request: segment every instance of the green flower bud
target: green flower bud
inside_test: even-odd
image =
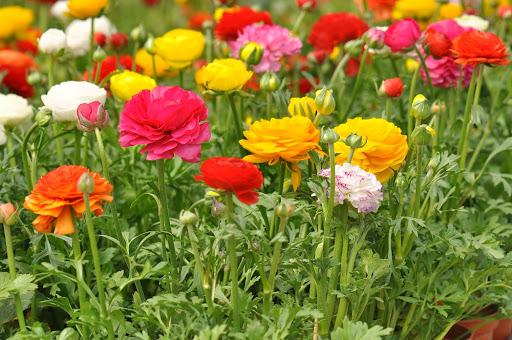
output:
[[[153,55],[156,53],[155,50],[154,44],[155,40],[153,35],[149,34],[148,37],[148,38],[145,43],[144,46],[145,49],[148,54]]]
[[[40,84],[42,81],[42,77],[40,73],[36,71],[35,72],[31,72],[27,77],[27,83],[33,86]]]
[[[345,138],[344,143],[349,147],[353,149],[355,149],[363,147],[365,144],[362,137],[360,135],[353,133],[351,133]]]
[[[144,42],[147,38],[147,33],[143,25],[141,24],[137,26],[130,32],[130,35],[131,39],[140,43]]]
[[[193,225],[197,223],[198,221],[198,216],[195,214],[187,210],[180,212],[180,216],[179,218],[181,223],[182,223],[185,225]]]
[[[106,58],[106,54],[104,50],[99,46],[98,46],[94,52],[92,57],[93,61],[99,63],[103,62]]]
[[[52,114],[51,110],[46,107],[42,106],[44,107],[40,107],[34,118],[35,122],[40,126],[38,127],[47,127],[52,118]]]
[[[332,129],[328,128],[326,129],[322,128],[321,135],[321,141],[324,143],[329,144],[333,144],[340,140],[340,136]]]
[[[315,259],[318,259],[322,257],[323,249],[323,242],[319,244],[318,245],[315,251]]]
[[[325,87],[320,90],[316,91],[315,103],[318,112],[323,115],[329,115],[335,111],[336,103],[333,95],[333,91]]]
[[[264,91],[268,92],[272,92],[278,89],[279,85],[279,80],[276,74],[271,72],[267,72],[261,77],[260,82],[260,88]]]
[[[281,218],[288,218],[292,215],[294,211],[294,207],[292,204],[283,202],[277,206],[276,209],[276,214]]]
[[[94,181],[87,171],[81,175],[81,176],[78,181],[77,186],[78,190],[83,193],[87,193],[89,194],[93,192],[94,190]]]
[[[264,53],[264,49],[263,46],[257,43],[253,42],[248,42],[241,48],[239,52],[240,58],[243,61],[248,65],[255,65],[259,64],[262,58]]]
[[[419,119],[423,119],[428,118],[431,114],[431,109],[429,100],[423,95],[419,94],[414,97],[412,105],[412,109],[411,113],[414,118]]]
[[[2,223],[7,226],[10,226],[14,224],[16,220],[17,214],[17,210],[15,206],[11,203],[0,203],[0,223]]]
[[[434,129],[427,125],[424,124],[417,126],[413,131],[411,136],[411,140],[414,145],[422,146],[431,144],[432,139],[435,135],[436,134]]]

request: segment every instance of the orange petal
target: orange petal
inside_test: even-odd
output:
[[[60,235],[64,235],[71,234],[75,232],[75,229],[72,217],[70,208],[66,207],[58,217],[57,217],[55,225],[54,234]]]

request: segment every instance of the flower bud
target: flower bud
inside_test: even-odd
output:
[[[84,172],[81,176],[78,181],[77,186],[78,191],[84,193],[89,194],[93,192],[94,190],[94,181],[93,179],[88,172]]]
[[[104,108],[102,104],[98,101],[93,102],[80,104],[77,109],[77,126],[81,131],[88,132],[92,131],[96,128],[102,129],[108,124],[109,118],[108,112]]]
[[[99,46],[98,46],[94,52],[92,58],[94,62],[99,63],[103,62],[106,58],[106,54],[104,50]]]
[[[187,210],[180,212],[180,216],[179,218],[181,223],[182,223],[185,225],[193,225],[197,223],[198,221],[199,220],[197,215]]]
[[[283,202],[277,206],[275,211],[278,217],[283,218],[288,218],[292,215],[294,211],[294,207],[292,204]]]
[[[130,34],[131,39],[137,42],[142,43],[147,39],[147,33],[143,25],[141,24],[140,24],[131,31]]]
[[[444,102],[437,100],[432,104],[431,109],[432,113],[435,114],[442,113],[446,112],[446,105]]]
[[[248,65],[255,65],[259,64],[263,56],[264,50],[263,46],[255,42],[248,42],[241,48],[239,52],[240,58],[243,61]]]
[[[268,92],[272,92],[278,89],[279,85],[279,79],[275,73],[271,72],[267,72],[261,77],[260,82],[260,88],[264,91]]]
[[[315,250],[315,259],[318,259],[322,257],[323,249],[323,241],[321,244],[320,242]]]
[[[333,91],[325,87],[320,90],[316,91],[315,103],[318,112],[323,115],[329,115],[335,111],[336,103],[333,95]]]
[[[363,139],[360,135],[353,133],[351,133],[345,138],[344,143],[349,147],[352,149],[356,149],[361,148],[366,144],[363,140]]]
[[[94,43],[98,46],[103,47],[105,46],[107,41],[107,37],[104,33],[100,32],[95,32],[94,35]]]
[[[46,107],[42,106],[44,107],[40,107],[34,118],[35,122],[37,123],[39,127],[44,127],[48,126],[49,123],[52,118],[52,111]]]
[[[27,83],[33,86],[39,85],[42,81],[42,77],[40,73],[36,71],[32,72],[27,76]]]
[[[403,84],[401,79],[397,77],[398,78],[393,78],[387,79],[382,82],[380,87],[378,91],[379,96],[384,96],[390,98],[397,98],[401,97],[403,90]]]
[[[153,55],[156,53],[155,50],[154,44],[155,40],[153,35],[149,34],[148,37],[148,38],[145,43],[144,46],[145,49],[148,54]]]
[[[0,223],[7,225],[5,226],[9,226],[13,225],[16,219],[16,207],[11,203],[3,203],[1,204],[0,205]]]
[[[321,135],[321,141],[324,143],[329,144],[333,144],[337,142],[340,138],[339,134],[334,131],[333,129],[327,128],[326,129],[322,128]]]
[[[345,43],[344,47],[346,52],[349,54],[354,57],[358,57],[360,55],[363,44],[363,41],[359,39],[355,39],[357,40],[351,40]]]
[[[382,29],[378,27],[372,27],[363,36],[366,43],[370,48],[379,49],[383,47],[384,45],[384,41],[385,31]]]
[[[411,140],[414,145],[421,146],[428,145],[430,144],[432,139],[435,135],[436,134],[434,129],[427,125],[424,124],[417,126],[413,131],[411,135]]]
[[[110,37],[110,43],[114,49],[118,50],[128,45],[128,37],[125,33],[119,32],[117,33],[113,33]]]
[[[411,113],[414,118],[419,119],[423,119],[428,118],[431,114],[431,109],[429,100],[423,95],[419,94],[414,97],[412,104],[412,109]]]
[[[408,58],[405,63],[407,71],[410,73],[412,73],[417,69],[419,68],[419,64],[415,59],[409,58]]]

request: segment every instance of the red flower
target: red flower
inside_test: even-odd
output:
[[[398,98],[402,95],[403,89],[403,83],[401,79],[399,78],[390,78],[383,81],[379,90],[379,93],[386,96],[386,97],[393,98]]]
[[[1,81],[11,91],[19,95],[27,98],[33,96],[34,92],[32,86],[28,84],[26,77],[30,69],[36,68],[36,65],[32,57],[18,51],[8,50],[0,50],[0,73],[5,73],[5,75]]]
[[[368,0],[367,3],[369,9],[373,11],[384,11],[382,10],[390,11],[392,10],[397,0]]]
[[[431,55],[436,58],[441,58],[451,54],[452,41],[444,34],[439,32],[432,28],[431,28],[426,31],[425,42],[426,46],[428,47]]]
[[[263,12],[255,11],[249,7],[240,7],[233,10],[226,11],[218,22],[215,28],[215,35],[222,40],[235,40],[240,32],[247,26],[256,23],[261,22],[265,24],[272,24],[272,20],[270,14],[265,11]]]
[[[103,47],[105,46],[107,41],[107,37],[104,33],[100,32],[95,32],[94,35],[94,40],[95,44],[101,47]]]
[[[160,2],[160,0],[142,0],[142,2],[148,6],[154,6],[159,4]]]
[[[453,47],[452,51],[455,55],[457,64],[468,65],[484,64],[501,65],[508,65],[509,61],[506,47],[501,39],[496,35],[492,33],[473,30],[474,31],[468,31],[462,34],[453,41]]]
[[[360,18],[352,14],[343,12],[335,13],[325,14],[315,23],[308,38],[308,42],[318,50],[325,50],[330,52],[337,46],[351,40],[359,38],[362,34],[368,30],[368,25]]]
[[[197,12],[192,15],[189,20],[188,24],[191,29],[195,29],[199,30],[202,29],[204,22],[213,20],[209,12]]]
[[[314,88],[313,84],[306,78],[300,78],[298,82],[298,89],[300,96],[304,96],[312,91]],[[320,82],[321,81],[317,78],[314,79],[315,85],[318,85]],[[290,89],[293,89],[293,86],[290,86]]]
[[[195,180],[203,182],[214,189],[218,189],[235,194],[238,199],[242,202],[248,205],[258,203],[259,196],[256,190],[262,189],[263,181],[263,176],[259,169],[253,164],[238,158],[216,157],[205,160],[200,168],[200,174],[196,175]]]
[[[318,4],[318,0],[296,0],[296,2],[297,6],[301,9],[305,9],[306,8],[309,10],[313,10],[316,8]]]
[[[116,56],[107,56],[105,60],[100,64],[99,71],[100,72],[99,79],[101,81],[106,78],[110,74],[118,69],[126,69],[131,70],[133,63],[132,57],[129,55],[122,55],[118,57]],[[98,67],[98,63],[95,62],[93,76],[95,80]],[[89,75],[87,71],[84,75],[84,78],[87,79]],[[136,67],[137,71],[141,71],[140,67]]]
[[[110,43],[114,49],[118,50],[128,45],[128,36],[124,33],[120,32],[118,33],[113,33],[110,37]]]

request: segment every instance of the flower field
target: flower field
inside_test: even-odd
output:
[[[510,55],[512,36],[512,2],[506,0],[78,0],[0,0],[0,339],[33,340],[118,339],[277,339],[377,340],[382,339],[512,339],[512,73]]]

